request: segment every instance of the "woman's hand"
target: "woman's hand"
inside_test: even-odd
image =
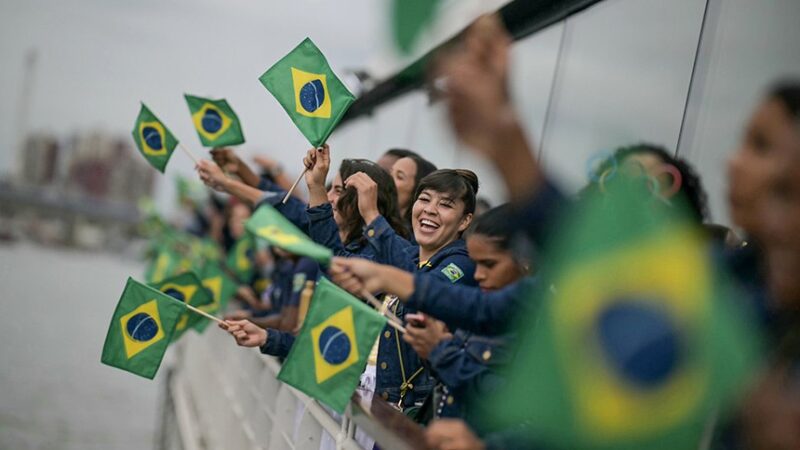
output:
[[[227,320],[219,325],[221,328],[229,332],[235,339],[239,346],[248,347],[261,347],[267,342],[267,331],[247,320]]]
[[[224,171],[230,173],[238,173],[241,165],[241,161],[232,149],[223,147],[218,147],[211,150],[210,151],[213,161]]]
[[[228,179],[218,165],[212,161],[203,159],[199,161],[196,167],[200,178],[203,182],[205,184],[215,190],[222,192],[227,192],[227,183]]]
[[[316,188],[324,188],[330,166],[330,150],[328,144],[323,144],[322,148],[313,148],[307,151],[306,157],[302,160],[306,170],[305,179],[309,189]]]
[[[358,206],[360,214],[366,224],[370,224],[379,216],[378,203],[378,190],[377,183],[363,172],[357,172],[349,177],[344,182],[344,187],[354,187],[358,195]]]
[[[437,74],[445,79],[445,96],[450,122],[458,138],[469,147],[479,152],[493,163],[501,174],[512,201],[518,201],[529,197],[540,187],[543,177],[541,170],[534,157],[535,152],[528,142],[524,131],[511,103],[508,85],[510,38],[498,15],[485,15],[476,20],[464,34],[464,45],[461,50],[444,56],[438,65]]]
[[[452,338],[452,334],[448,331],[446,325],[442,322],[434,319],[424,314],[418,313],[416,314],[407,314],[406,319],[407,323],[406,332],[403,336],[404,341],[411,345],[421,358],[428,359],[431,351],[442,341]]]
[[[462,49],[443,58],[439,67],[440,73],[446,80],[446,97],[450,120],[457,135],[463,142],[483,153],[491,159],[502,158],[503,150],[502,139],[507,127],[507,122],[515,117],[508,93],[508,56],[511,40],[498,16],[494,15],[485,15],[474,22],[464,35],[464,45]]]
[[[380,265],[365,259],[356,257],[350,258],[338,258],[333,258],[329,273],[333,282],[354,295],[360,296],[363,291],[372,292],[379,292],[383,290],[383,279],[380,274]]]
[[[361,296],[363,292],[385,292],[396,295],[401,301],[405,301],[414,293],[414,279],[413,274],[391,266],[378,264],[362,258],[354,257],[347,258],[335,257],[332,261],[329,271],[332,280],[338,285],[349,292],[357,296]]]

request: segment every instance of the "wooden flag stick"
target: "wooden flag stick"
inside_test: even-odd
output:
[[[298,184],[302,179],[308,170],[307,167],[299,176],[294,182],[283,199],[281,204],[286,204],[292,193]]]
[[[378,300],[370,293],[366,291],[362,291],[362,296],[374,307],[382,314],[387,318],[392,326],[403,328],[403,325],[400,319],[395,315],[383,310],[383,304]],[[405,332],[404,328],[402,332]]]
[[[222,324],[226,323],[224,321],[208,313],[188,304],[184,305],[190,310],[207,318],[215,321],[221,324]]]
[[[178,145],[190,158],[197,166],[199,163],[199,161],[191,151],[186,148],[183,144],[179,142]]]
[[[388,320],[387,323],[392,327],[402,334],[406,334],[406,330],[402,325],[398,325],[398,324],[391,320]]]

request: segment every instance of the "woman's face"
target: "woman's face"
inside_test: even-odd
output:
[[[466,243],[470,258],[476,265],[474,277],[483,291],[493,291],[504,287],[516,281],[525,274],[525,268],[517,262],[510,251],[501,249],[492,238],[479,234],[472,234],[467,238]]]
[[[472,218],[472,214],[464,214],[465,203],[460,199],[454,199],[451,194],[434,191],[430,189],[424,189],[412,206],[412,227],[415,238],[420,247],[429,251],[437,251],[457,238],[459,234],[467,228]]]
[[[344,190],[342,179],[338,171],[337,171],[330,188],[327,193],[327,198],[332,207],[334,219],[337,225],[341,229],[343,222],[340,215],[337,207],[338,201]]]
[[[392,167],[391,174],[396,186],[398,197],[398,202],[399,210],[403,213],[409,208],[414,194],[415,180],[417,169],[416,164],[412,158],[405,157],[397,160]]]
[[[753,236],[761,239],[764,235],[764,225],[761,212],[772,181],[776,178],[781,168],[780,149],[794,130],[793,121],[781,102],[774,99],[768,99],[760,105],[751,118],[739,147],[728,163],[728,197],[731,216],[734,223]]]

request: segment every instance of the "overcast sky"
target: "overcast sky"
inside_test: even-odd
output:
[[[319,0],[133,0],[1,0],[0,7],[0,99],[0,173],[12,171],[16,155],[16,116],[22,83],[24,54],[34,48],[39,54],[29,118],[31,130],[48,130],[60,135],[79,130],[99,129],[129,135],[138,111],[138,102],[143,99],[185,144],[201,155],[203,151],[191,124],[183,93],[227,98],[242,120],[246,139],[242,153],[265,149],[280,153],[285,161],[294,161],[308,144],[272,97],[257,80],[266,69],[308,35],[321,48],[336,71],[364,66],[385,48],[385,2],[373,0],[349,0],[345,3]],[[185,155],[175,154],[167,172],[190,172],[192,164]]]

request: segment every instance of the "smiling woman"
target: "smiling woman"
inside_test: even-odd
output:
[[[460,237],[461,233],[470,225],[475,208],[476,195],[478,188],[478,179],[476,174],[468,170],[441,169],[432,173],[423,179],[417,189],[416,197],[412,210],[412,227],[415,238],[420,247],[420,261],[427,261],[440,250]]]

